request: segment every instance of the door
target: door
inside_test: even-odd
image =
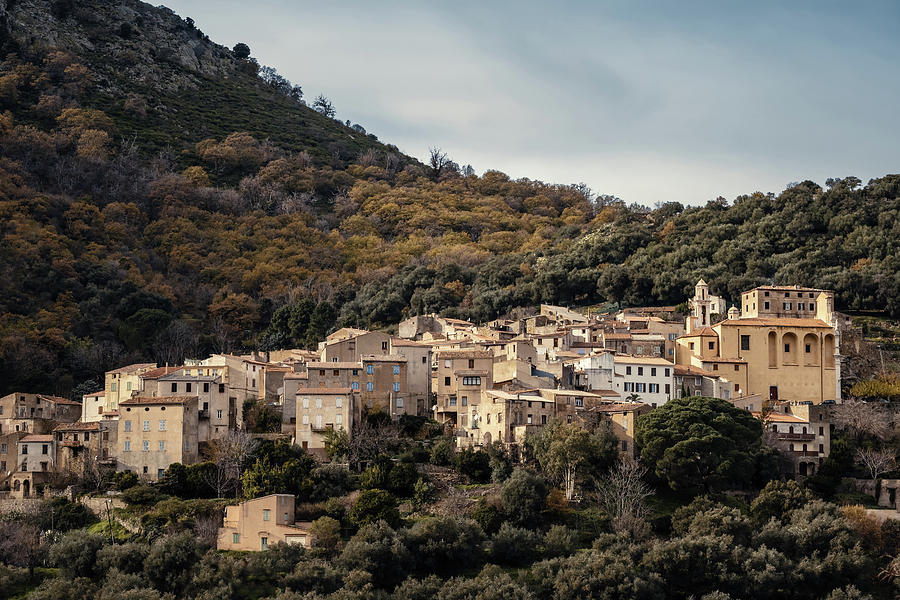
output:
[[[770,386],[769,391],[769,399],[773,401],[777,401],[778,399],[778,390],[777,386]]]
[[[260,538],[261,546],[261,550],[263,551],[267,550],[268,537],[262,537]]]

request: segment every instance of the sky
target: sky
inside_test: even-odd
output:
[[[778,193],[792,182],[854,175],[865,181],[900,169],[900,2],[762,1],[494,1],[336,0],[314,2],[279,0],[166,0],[165,5],[194,22],[216,42],[230,47],[244,41],[261,64],[272,66],[293,83],[300,84],[309,103],[321,92],[331,99],[341,120],[351,120],[410,155],[426,160],[429,147],[441,147],[457,164],[553,183],[586,183],[593,191],[650,206],[669,201],[700,205],[721,195],[727,199],[757,191]]]

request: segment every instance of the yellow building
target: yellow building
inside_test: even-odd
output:
[[[299,388],[296,394],[296,443],[303,448],[324,457],[324,434],[331,430],[344,430],[350,432],[358,413],[359,394],[348,387],[344,388]]]
[[[758,288],[742,294],[742,303],[750,312],[744,315],[735,307],[728,311],[728,318],[712,326],[693,327],[704,322],[703,312],[689,316],[687,334],[677,339],[676,362],[681,365],[696,367],[725,379],[733,384],[731,398],[758,395],[771,401],[784,400],[819,403],[840,398],[840,377],[839,346],[832,292],[798,287],[769,287]],[[706,306],[703,302],[695,300],[692,304],[700,311]]]
[[[295,499],[293,495],[285,494],[275,494],[242,502],[238,505],[227,506],[223,526],[218,531],[217,550],[264,551],[276,543],[295,544],[306,547],[310,546],[309,523],[296,524],[295,519]]]
[[[140,375],[157,368],[156,363],[140,363],[126,366],[105,373],[104,395],[102,399],[104,406],[104,412],[115,412],[121,402],[130,398],[141,390],[141,382]]]
[[[478,403],[483,391],[492,388],[492,382],[494,357],[492,352],[487,350],[455,349],[453,350],[440,350],[435,355],[435,364],[432,375],[432,391],[435,395],[435,418],[440,422],[450,422],[464,428],[468,426],[468,406],[470,402]]]
[[[192,464],[198,461],[198,396],[163,396],[159,397],[136,397],[120,403],[115,457],[118,471],[131,471],[148,479],[158,480],[171,463]]]

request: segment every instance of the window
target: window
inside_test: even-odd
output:
[[[633,391],[633,384],[630,382],[625,382],[624,385],[624,391],[628,392]]]
[[[341,424],[342,426],[342,419],[343,415],[341,414],[336,414],[335,417],[335,423],[340,426]]]
[[[450,396],[449,399],[449,406],[456,406],[457,404],[457,398],[454,396]]]
[[[820,426],[818,429],[818,435],[822,436],[823,434],[824,436],[824,428]]]
[[[623,452],[627,452],[628,448],[628,442],[624,440],[621,443]]]
[[[192,383],[188,382],[185,384],[186,388],[186,392],[190,393],[192,390]]]
[[[234,544],[238,544],[240,541],[240,534],[238,533],[233,533],[232,538],[233,545]]]
[[[374,369],[373,365],[369,364],[370,365],[366,365],[366,373],[368,374],[372,374],[374,373]]]
[[[351,383],[351,389],[355,391],[358,391],[359,389],[359,383],[354,381],[354,382]]]
[[[166,431],[166,420],[160,420],[159,423],[159,431]]]
[[[400,390],[400,383],[398,382],[393,382],[393,391],[395,392],[399,392]]]
[[[172,393],[176,393],[177,391],[177,382],[173,382],[171,385],[171,391]]]
[[[357,369],[352,369],[352,376],[357,377],[359,373],[358,371],[360,371]]]
[[[124,451],[126,452],[130,452],[131,450],[131,442],[127,440],[124,443]]]
[[[335,407],[337,408],[341,408],[343,399],[342,397],[338,397],[336,398],[335,399]]]
[[[584,404],[583,397],[576,397],[574,400],[574,405],[577,407],[583,407]]]
[[[307,409],[309,408],[309,398],[302,398],[302,408]]]
[[[165,441],[161,440],[160,442],[159,440],[159,452],[165,452]]]
[[[740,335],[740,349],[746,351],[750,350],[750,335]]]
[[[143,466],[143,473],[146,474],[148,473],[148,466]]]
[[[333,376],[335,377],[339,376],[340,372],[338,369],[334,369],[333,372]]]
[[[452,362],[450,359],[446,359],[444,362],[444,367],[447,368],[451,368],[452,364]]]
[[[651,376],[655,377],[657,369],[655,368],[651,368]]]
[[[664,372],[665,376],[666,377],[670,377],[670,372],[671,374],[670,368],[666,368]]]
[[[264,509],[263,512],[263,521],[270,521],[270,515],[271,511],[268,509]]]
[[[131,432],[132,430],[132,425],[131,421],[125,421],[124,424],[124,431],[127,432]]]
[[[665,394],[667,394],[667,395],[671,393],[670,384],[665,384]]]
[[[0,453],[7,453],[7,448],[8,448],[7,444],[3,443],[5,444],[0,445]]]
[[[222,419],[223,417],[223,412],[220,408],[218,411],[217,409],[217,419]]]
[[[268,537],[261,537],[260,540],[260,546],[262,551],[267,550]]]
[[[690,342],[689,345],[690,350],[694,350],[694,342]]]
[[[715,343],[714,341],[710,341],[709,343],[708,341],[708,346],[709,350],[714,350],[715,348]]]
[[[632,367],[630,366],[626,366],[626,375],[631,375],[632,373]]]
[[[784,346],[784,352],[786,353],[790,353],[790,345],[789,343],[785,343]]]
[[[713,364],[713,371],[718,371],[719,369],[718,364]]]
[[[187,452],[191,451],[190,450],[190,444],[188,440],[185,440],[184,445],[184,450]]]
[[[659,393],[659,384],[655,384],[651,383],[650,385],[649,383],[649,393]]]
[[[396,406],[398,409],[404,407],[404,401],[402,397],[396,399]]]
[[[204,382],[203,385],[203,392],[208,394],[210,387],[208,382]]]
[[[639,372],[637,373],[639,376],[643,376],[643,367],[638,367],[637,371]]]
[[[150,420],[144,420],[143,423],[143,431],[148,432],[150,431]]]
[[[444,385],[446,386],[450,386],[451,384],[451,378],[449,377],[445,377],[444,380]]]
[[[806,344],[805,347],[805,352],[807,353],[811,353],[811,344]]]
[[[789,298],[790,296],[790,292],[785,292],[785,298]]]
[[[322,400],[321,398],[316,398],[315,401],[315,407],[318,409],[322,408],[323,405]]]
[[[381,344],[382,350],[385,350],[385,352],[388,348],[388,343],[387,341],[383,341]]]
[[[223,384],[219,384],[219,393],[222,394],[225,392],[225,385]]]
[[[634,384],[635,389],[636,387],[635,391],[641,393],[645,393],[646,391],[646,384],[644,383],[638,383]]]
[[[393,374],[395,375],[399,375],[400,373],[400,369],[399,365],[394,365],[393,368]]]
[[[131,391],[132,389],[132,381],[131,383],[130,381],[126,383],[126,389],[127,391]]]
[[[366,385],[366,391],[370,392],[374,391],[374,386],[373,382],[367,382]]]
[[[113,392],[117,391],[117,385],[114,381],[112,384],[111,382],[110,390]]]
[[[309,424],[309,416],[306,414],[305,413],[302,417],[302,424],[306,425]]]
[[[805,304],[803,303],[798,303],[798,310],[802,310],[801,311],[805,309]]]
[[[470,369],[474,369],[475,365],[474,364],[474,359],[469,359],[468,362],[468,368]]]
[[[149,442],[148,440],[144,440],[142,443],[142,450],[145,452],[149,452]]]
[[[481,386],[481,376],[468,376],[463,378],[463,385],[468,386]]]
[[[770,308],[770,304],[767,300],[765,303],[764,301],[764,308],[765,310],[769,310]]]

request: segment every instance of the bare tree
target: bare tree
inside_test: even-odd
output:
[[[648,470],[630,457],[623,457],[619,462],[601,482],[597,494],[599,503],[612,518],[612,528],[618,533],[626,533],[635,538],[643,537],[650,532],[646,520],[649,511],[645,499],[652,494],[651,488],[642,480]]]
[[[449,162],[447,154],[438,147],[429,147],[429,161],[432,171],[432,177],[434,181],[439,181]]]
[[[888,449],[879,450],[867,449],[858,449],[856,455],[858,460],[869,472],[873,481],[877,481],[879,475],[889,472],[895,467],[895,456],[893,451]]]
[[[44,557],[46,551],[41,542],[40,529],[35,525],[18,520],[0,521],[0,562],[10,565],[28,568],[29,574],[33,575],[34,569]]]
[[[851,399],[833,407],[832,412],[833,419],[838,428],[846,430],[854,434],[860,441],[865,435],[880,439],[885,439],[891,432],[889,415],[882,407],[875,403],[866,402],[855,399]]]
[[[216,468],[205,472],[205,482],[216,491],[217,497],[222,498],[224,493],[229,490],[236,490],[243,469],[258,446],[258,441],[245,432],[231,430],[224,437],[217,439],[210,443],[209,458]]]
[[[154,354],[158,363],[170,365],[180,365],[188,357],[197,355],[199,351],[199,339],[195,330],[183,320],[175,320],[168,325],[158,336],[153,346]]]
[[[209,547],[215,547],[217,542],[218,534],[219,529],[222,523],[222,518],[220,513],[214,513],[197,517],[194,522],[193,532],[197,539],[203,544]]]
[[[399,430],[394,424],[388,425],[374,426],[364,417],[360,422],[353,427],[353,434],[350,438],[347,459],[351,468],[358,468],[364,462],[372,459],[378,455],[387,451],[399,439]]]

